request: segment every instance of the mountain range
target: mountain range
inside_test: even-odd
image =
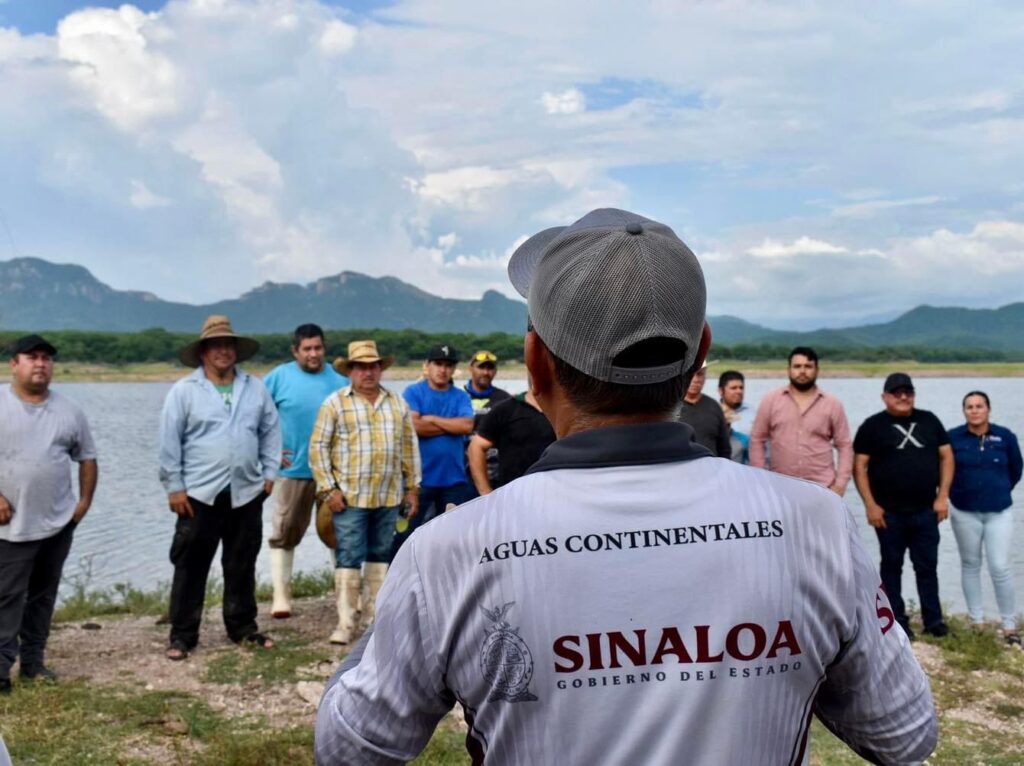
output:
[[[0,262],[0,329],[34,331],[67,329],[129,332],[158,327],[177,332],[197,332],[208,314],[227,314],[238,329],[254,333],[289,332],[303,322],[315,322],[328,329],[367,328],[398,329],[413,328],[431,332],[522,333],[526,325],[526,304],[489,290],[477,301],[441,298],[393,277],[374,277],[347,271],[303,285],[268,282],[236,298],[205,305],[168,302],[149,292],[115,290],[97,279],[85,267],[25,257]],[[709,317],[716,344],[730,346],[741,343],[789,346],[801,344],[834,347],[914,346],[957,349],[973,348],[1024,354],[1024,301],[993,309],[919,306],[888,322],[845,328],[796,332],[776,330],[728,315]]]

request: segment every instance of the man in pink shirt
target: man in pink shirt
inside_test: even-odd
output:
[[[826,487],[842,496],[852,475],[853,459],[852,439],[848,422],[841,401],[817,388],[818,356],[811,347],[797,347],[790,353],[788,365],[789,385],[769,392],[761,401],[752,429],[749,447],[750,465],[805,479]],[[770,465],[766,458],[766,442],[770,442]],[[833,448],[838,451],[838,461],[833,458]]]

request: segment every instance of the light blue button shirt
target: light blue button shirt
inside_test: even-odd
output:
[[[238,507],[251,501],[262,492],[264,480],[274,480],[278,472],[282,445],[277,411],[269,393],[260,380],[236,368],[230,409],[200,368],[171,387],[164,404],[160,427],[159,477],[168,494],[184,491],[201,503],[212,504],[216,496],[230,485],[232,507]]]

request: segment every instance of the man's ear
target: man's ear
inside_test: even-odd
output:
[[[712,342],[712,332],[709,324],[705,321],[697,355],[693,365],[688,372],[692,374],[699,370],[703,365]]]
[[[551,390],[554,379],[554,365],[550,352],[535,331],[529,330],[524,339],[524,360],[527,370],[531,389],[538,398],[548,394]]]

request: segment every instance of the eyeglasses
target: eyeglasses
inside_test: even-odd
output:
[[[915,391],[911,389],[899,389],[894,391],[888,392],[890,396],[898,399],[903,398],[909,399],[915,397]]]
[[[480,351],[473,355],[472,359],[472,363],[478,364],[487,363],[495,364],[497,361],[496,355],[488,351]]]

